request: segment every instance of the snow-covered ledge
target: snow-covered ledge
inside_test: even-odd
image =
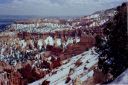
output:
[[[41,85],[44,80],[46,80],[50,81],[50,85],[72,85],[73,81],[72,83],[72,80],[76,80],[79,75],[78,81],[79,79],[82,82],[86,81],[89,78],[93,76],[94,72],[92,69],[89,69],[93,66],[98,62],[98,58],[99,54],[96,53],[94,49],[95,49],[94,47],[92,48],[88,50],[90,51],[86,51],[82,53],[71,58],[70,58],[69,62],[68,60],[64,60],[68,63],[64,64],[58,68],[53,70],[54,72],[57,71],[55,74],[46,75],[45,77],[30,84],[27,85]],[[69,84],[65,83],[66,79],[68,76],[69,72],[72,67],[74,70],[72,74],[70,75],[71,81],[71,82],[67,83]],[[77,61],[79,60],[83,63],[80,66],[76,67],[75,65],[76,61]],[[86,66],[86,70],[85,68]]]
[[[121,85],[121,84],[125,85],[123,84],[128,85],[128,69],[125,71],[112,82],[111,84],[120,84]]]

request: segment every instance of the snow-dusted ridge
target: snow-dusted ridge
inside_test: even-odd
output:
[[[72,85],[73,82],[72,81],[74,80],[79,76],[81,81],[86,81],[88,78],[93,76],[94,71],[90,69],[91,67],[95,65],[98,61],[98,55],[99,54],[95,53],[94,48],[94,47],[89,50],[90,51],[83,52],[83,53],[73,57],[71,59],[63,61],[63,62],[67,62],[68,63],[64,64],[58,68],[53,70],[54,71],[56,71],[56,74],[52,74],[54,75],[50,74],[46,75],[45,77],[30,84],[27,85],[39,85],[45,80],[46,80],[50,81],[50,85],[68,85],[66,84],[65,83],[66,79],[69,74],[70,69],[73,68],[74,70],[74,71],[70,76],[72,80],[71,82],[70,80],[69,85]],[[77,67],[75,64],[79,59],[82,63],[81,65]],[[85,70],[84,68],[86,67],[87,69]]]

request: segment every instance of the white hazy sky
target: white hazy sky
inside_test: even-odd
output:
[[[74,16],[87,15],[99,10],[106,9],[118,6],[119,5],[123,2],[125,2],[128,0],[0,0],[0,15],[32,15],[49,16]]]

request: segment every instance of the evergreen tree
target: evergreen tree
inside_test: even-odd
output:
[[[104,35],[106,35],[107,39],[106,45],[105,43],[104,46],[101,42],[99,47],[99,43],[97,47],[100,49],[101,49],[102,53],[100,54],[99,59],[98,65],[101,70],[102,68],[102,70],[106,75],[109,71],[115,78],[118,76],[126,69],[128,68],[128,40],[127,23],[127,3],[123,3],[122,5],[117,7],[117,12],[113,19],[109,21],[106,25],[105,29],[104,30]],[[97,43],[102,41],[102,39],[100,40],[99,38],[97,39],[101,41],[98,41]]]

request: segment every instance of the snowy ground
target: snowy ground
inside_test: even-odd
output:
[[[112,85],[116,84],[117,85],[117,84],[120,85],[128,85],[128,69],[125,71],[112,82],[109,84]]]
[[[46,80],[50,81],[50,85],[68,85],[66,84],[65,83],[65,82],[70,70],[71,67],[72,69],[73,67],[74,71],[70,76],[72,80],[75,80],[78,76],[79,75],[81,81],[84,81],[93,76],[94,71],[89,69],[91,68],[91,67],[95,65],[98,61],[98,55],[99,54],[95,53],[94,48],[91,48],[90,50],[76,56],[75,56],[68,60],[62,61],[64,62],[68,62],[64,64],[58,68],[53,70],[53,71],[57,71],[57,73],[52,75],[53,74],[46,75],[45,78],[43,78],[28,85],[39,85],[45,80]],[[77,67],[75,64],[75,63],[78,59],[79,60],[83,63],[81,65]],[[72,83],[71,81],[69,85],[72,85]],[[84,69],[86,66],[87,70]]]

